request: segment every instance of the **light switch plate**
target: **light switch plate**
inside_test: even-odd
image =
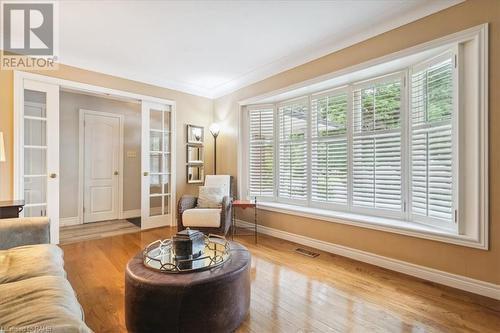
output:
[[[127,158],[136,158],[137,156],[137,152],[135,151],[127,151]]]

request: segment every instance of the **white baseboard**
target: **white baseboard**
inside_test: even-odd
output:
[[[495,299],[500,300],[500,285],[487,282],[418,265],[356,249],[323,241],[300,235],[268,227],[259,225],[258,232],[328,252],[395,271],[448,286]],[[237,224],[246,227],[253,228],[253,224],[241,220],[237,220]]]
[[[141,209],[134,209],[136,210],[131,210],[123,211],[122,214],[122,218],[125,219],[137,217],[140,217],[141,215]]]
[[[80,224],[80,220],[78,216],[74,216],[76,217],[69,217],[61,218],[59,219],[59,223],[61,227],[66,226],[68,226]]]

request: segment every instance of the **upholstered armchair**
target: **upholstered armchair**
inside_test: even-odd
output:
[[[211,233],[213,234],[226,235],[231,226],[232,218],[232,213],[233,177],[228,175],[207,175],[205,178],[205,186],[215,187],[219,187],[223,188],[224,195],[221,208],[197,208],[198,198],[190,195],[183,195],[178,202],[178,230],[180,231],[186,228],[195,229],[207,234]]]

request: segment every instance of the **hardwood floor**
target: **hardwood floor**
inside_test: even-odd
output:
[[[238,332],[474,332],[500,332],[500,302],[494,300],[436,284],[317,250],[321,256],[311,258],[295,253],[297,244],[259,234],[259,245],[253,244],[253,237],[241,237],[236,240],[248,247],[252,254],[252,282],[250,314]],[[69,278],[85,311],[87,324],[97,333],[126,332],[124,314],[124,268],[128,260],[145,246],[158,238],[166,238],[176,231],[168,227],[146,231],[121,235],[107,238],[62,245],[65,252],[65,265]]]
[[[60,244],[65,244],[96,239],[105,238],[112,236],[128,233],[137,232],[141,230],[139,227],[126,220],[116,220],[97,222],[76,225],[61,227],[60,230]]]

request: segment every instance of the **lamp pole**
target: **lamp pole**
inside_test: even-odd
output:
[[[220,128],[218,124],[215,123],[211,125],[209,129],[214,138],[214,175],[216,175],[217,174],[216,163],[217,156],[216,145],[217,138],[219,134],[220,130]]]
[[[216,166],[217,166],[216,162],[217,158],[217,148],[216,150],[217,142],[217,135],[214,135],[214,175],[218,174],[217,173],[217,171]]]

